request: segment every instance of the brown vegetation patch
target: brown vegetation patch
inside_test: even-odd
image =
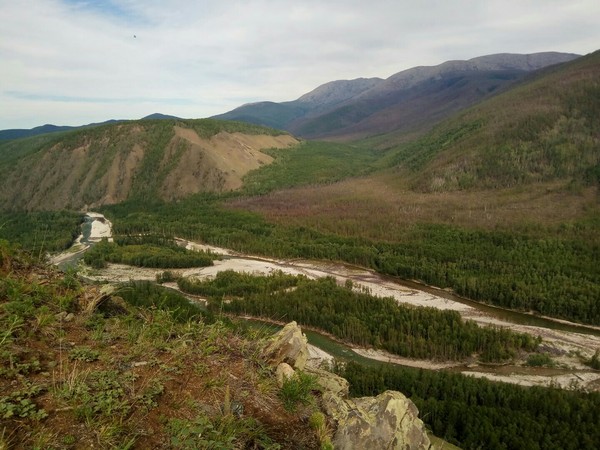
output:
[[[471,228],[495,229],[527,226],[554,225],[585,217],[598,208],[598,189],[591,187],[572,190],[560,183],[541,184],[502,190],[460,191],[429,193],[415,192],[407,189],[401,176],[394,172],[364,178],[348,180],[326,186],[313,186],[279,191],[263,196],[236,200],[229,203],[233,207],[247,209],[264,214],[269,220],[281,224],[296,226],[308,226],[342,235],[353,236],[358,235],[379,240],[393,241],[403,233],[407,225],[419,223],[433,223],[448,224]]]

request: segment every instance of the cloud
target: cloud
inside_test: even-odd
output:
[[[385,77],[412,66],[438,64],[450,59],[465,59],[498,52],[528,53],[551,50],[584,53],[595,51],[600,35],[594,19],[600,14],[600,5],[596,0],[562,1],[555,0],[453,1],[331,0],[327,1],[251,0],[245,1],[117,0],[0,0],[0,62],[0,128],[33,126],[46,122],[76,124],[113,118],[137,118],[156,111],[187,117],[202,117],[224,112],[241,104],[260,100],[289,101],[330,80],[374,76]]]

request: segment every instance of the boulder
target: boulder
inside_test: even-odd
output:
[[[276,373],[276,377],[278,385],[281,389],[285,381],[293,377],[295,373],[294,369],[288,364],[283,362],[277,366]]]
[[[262,355],[274,368],[284,361],[295,369],[303,370],[305,366],[308,356],[307,338],[301,331],[300,327],[299,327],[295,321],[289,323],[274,336],[273,339],[265,349]]]
[[[349,384],[347,380],[337,375],[322,369],[308,366],[306,366],[304,371],[308,374],[316,376],[317,384],[322,388],[324,392],[327,391],[331,392],[341,397],[346,397],[349,393]]]
[[[380,449],[419,449],[428,450],[431,445],[423,423],[418,417],[418,411],[414,403],[397,391],[387,391],[376,397],[367,397],[355,399],[344,399],[331,392],[325,392],[323,396],[323,405],[326,411],[337,423],[337,427],[333,440],[334,448],[347,450]]]

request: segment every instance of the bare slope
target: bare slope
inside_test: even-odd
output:
[[[192,121],[161,120],[122,123],[67,133],[45,140],[18,140],[0,146],[0,174],[5,181],[0,188],[0,206],[4,208],[36,210],[70,208],[76,209],[120,202],[133,196],[152,198],[174,199],[198,192],[220,192],[239,188],[243,176],[249,171],[272,161],[271,157],[262,153],[262,149],[287,147],[298,143],[294,137],[265,128],[210,120]]]

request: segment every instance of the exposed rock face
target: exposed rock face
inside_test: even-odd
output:
[[[356,399],[343,399],[333,393],[327,392],[323,395],[324,406],[328,415],[335,419],[338,425],[334,436],[333,443],[336,449],[352,450],[377,449],[421,449],[426,450],[430,448],[431,444],[422,421],[417,417],[418,411],[414,403],[397,391],[387,391],[376,397],[367,397]]]
[[[266,348],[263,353],[263,357],[273,366],[277,366],[284,361],[295,369],[304,369],[308,356],[307,339],[295,321],[288,323],[288,324],[274,336],[273,340]]]
[[[423,423],[418,417],[418,411],[413,402],[397,391],[387,391],[376,397],[366,397],[355,399],[347,398],[349,393],[349,384],[347,380],[325,370],[305,364],[309,355],[307,339],[296,322],[291,322],[276,334],[262,354],[276,370],[277,382],[281,388],[284,381],[294,375],[294,368],[315,376],[323,392],[322,399],[323,409],[330,419],[337,425],[333,440],[334,448],[344,450],[396,449],[409,450],[428,450],[431,446]]]
[[[306,366],[304,372],[317,377],[317,383],[325,392],[329,392],[341,397],[346,397],[349,393],[349,384],[347,380],[337,375],[322,369]]]
[[[288,364],[283,362],[277,366],[276,373],[276,377],[278,385],[281,388],[284,384],[285,381],[293,377],[295,373],[294,369]]]

